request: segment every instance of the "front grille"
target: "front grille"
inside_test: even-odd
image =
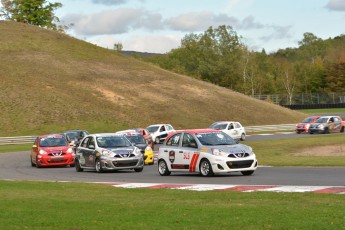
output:
[[[114,161],[112,162],[115,167],[132,167],[137,165],[138,161]]]
[[[244,153],[240,152],[242,153],[232,153],[228,155],[228,157],[233,158],[241,158],[248,157],[251,155],[248,153]]]
[[[128,154],[117,154],[113,157],[118,158],[128,158],[135,157],[135,154],[130,153]]]
[[[248,168],[253,164],[254,160],[245,160],[243,161],[229,161],[227,162],[227,166],[231,169],[247,168]]]
[[[62,156],[67,154],[61,151],[54,151],[56,152],[52,152],[48,153],[48,156]]]

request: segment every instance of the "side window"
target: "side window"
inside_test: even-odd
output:
[[[339,119],[336,117],[334,117],[334,122],[339,122]]]
[[[87,138],[85,138],[83,142],[81,144],[82,147],[87,148],[87,143],[89,139],[89,137]]]
[[[197,146],[196,142],[194,138],[191,134],[187,133],[186,132],[183,136],[182,143],[182,147],[198,148],[197,147]]]
[[[160,129],[160,132],[162,132],[166,131],[165,128],[164,124]]]
[[[230,123],[228,128],[229,130],[234,129],[234,127],[233,123]]]
[[[181,138],[181,133],[177,134],[176,134],[170,137],[168,141],[167,140],[166,145],[171,146],[179,146],[180,136]]]
[[[91,137],[89,143],[88,141],[88,148],[91,148],[89,146],[92,145],[95,147],[95,141],[93,137]]]
[[[167,125],[167,129],[168,131],[173,130],[172,126],[171,125]]]
[[[235,128],[241,128],[241,125],[239,123],[235,123]]]

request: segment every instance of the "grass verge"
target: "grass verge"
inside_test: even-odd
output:
[[[0,181],[0,209],[1,229],[69,229],[73,230],[90,229],[216,229],[345,229],[345,215],[343,211],[345,204],[345,196],[330,194],[296,193],[274,193],[264,192],[244,193],[229,191],[207,191],[203,192],[162,189],[126,189],[109,187],[104,185],[71,183],[43,182]]]

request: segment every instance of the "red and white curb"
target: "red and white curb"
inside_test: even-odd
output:
[[[95,182],[101,184],[105,184],[110,185],[114,187],[121,188],[136,188],[159,189],[172,189],[185,190],[200,191],[223,190],[231,191],[248,192],[254,192],[258,191],[267,192],[303,192],[320,193],[341,194],[345,194],[345,186],[287,186],[265,185],[231,185],[209,184],[179,184],[157,183],[128,183],[106,182]]]

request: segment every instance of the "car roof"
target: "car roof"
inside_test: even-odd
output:
[[[94,134],[86,135],[88,136],[93,136],[97,137],[110,136],[122,136],[124,135],[113,133],[98,133]]]
[[[185,130],[178,130],[175,132],[173,132],[174,134],[182,132],[186,132],[192,134],[206,133],[221,132],[223,131],[212,129],[187,129]]]
[[[48,134],[44,135],[38,136],[38,138],[66,138],[61,134]]]

